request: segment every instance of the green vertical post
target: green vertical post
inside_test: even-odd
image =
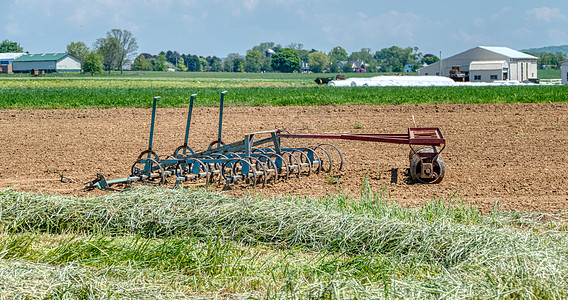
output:
[[[219,124],[218,137],[218,145],[220,145],[222,134],[222,125],[223,113],[224,101],[224,97],[227,92],[228,91],[224,91],[221,93],[220,108]]]

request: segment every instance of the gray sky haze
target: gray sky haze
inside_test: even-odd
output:
[[[262,42],[274,42],[283,46],[293,43],[301,43],[305,48],[328,52],[335,46],[342,46],[348,53],[371,47],[372,52],[392,46],[407,47],[418,47],[420,52],[438,55],[440,50],[447,57],[477,46],[503,46],[519,49],[568,44],[568,1],[497,1],[479,0],[474,2],[456,1],[410,1],[278,0],[214,0],[208,1],[182,0],[2,0],[3,16],[0,20],[0,38],[18,42],[29,53],[64,52],[68,43],[81,41],[91,47],[97,38],[104,37],[106,32],[114,28],[129,30],[137,39],[140,52],[156,54],[161,51],[174,50],[182,54],[213,55],[224,58],[229,53],[245,54],[247,50]]]

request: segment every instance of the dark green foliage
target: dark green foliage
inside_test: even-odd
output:
[[[12,42],[8,40],[4,40],[0,45],[0,53],[18,53],[23,52],[23,48],[16,42]]]
[[[83,63],[82,64],[82,68],[83,72],[88,74],[95,75],[101,74],[103,69],[103,66],[99,56],[94,52],[89,52],[85,55]]]
[[[283,48],[278,52],[272,55],[272,68],[276,71],[284,73],[300,72],[301,68],[301,63],[300,58],[298,54],[295,50],[288,48]]]

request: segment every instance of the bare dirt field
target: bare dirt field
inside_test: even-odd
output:
[[[339,189],[345,194],[360,195],[362,179],[367,174],[372,190],[385,192],[391,200],[407,205],[414,205],[440,197],[447,199],[452,196],[478,206],[485,212],[490,211],[497,202],[502,210],[556,212],[568,210],[568,103],[554,104],[421,105],[380,106],[272,107],[225,107],[223,141],[230,142],[241,140],[245,133],[282,128],[294,133],[405,133],[408,127],[440,127],[447,141],[447,147],[442,154],[446,167],[446,175],[442,183],[433,185],[413,184],[408,180],[408,146],[391,144],[351,141],[330,141],[343,151],[345,165],[337,184],[331,182],[329,174],[320,174],[270,185],[264,188],[236,188],[228,192],[237,195],[254,193],[266,196],[283,194],[318,196],[337,193]],[[86,110],[0,110],[0,140],[2,144],[3,159],[0,165],[0,188],[12,187],[16,190],[73,195],[102,194],[102,191],[86,192],[82,190],[84,182],[94,179],[98,172],[110,178],[121,178],[129,175],[131,166],[140,152],[147,149],[151,109],[90,109]],[[187,109],[158,109],[154,149],[158,154],[169,154],[183,143]],[[189,143],[193,149],[204,149],[217,136],[218,108],[196,108],[193,115]],[[285,145],[315,145],[325,140],[282,140]],[[65,183],[60,180],[60,174],[73,179],[76,183]],[[222,190],[218,185],[212,189]]]

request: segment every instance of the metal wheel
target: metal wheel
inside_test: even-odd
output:
[[[179,158],[183,158],[187,157],[187,156],[195,153],[190,147],[186,146],[178,146],[180,147],[176,148],[173,154],[174,157]]]
[[[332,148],[336,151],[328,151],[329,154],[334,158],[335,158],[336,163],[337,161],[339,162],[339,166],[337,170],[340,171],[342,170],[344,162],[343,156],[341,152],[335,145],[331,144],[319,144],[318,147],[327,148]],[[336,154],[332,154],[332,152],[336,152]],[[331,165],[330,168],[331,170]]]
[[[333,161],[332,157],[329,152],[320,146],[312,146],[311,149],[317,152],[323,152],[325,156],[321,155],[317,155],[322,158],[328,157],[326,161],[320,159],[320,169],[327,173],[331,172]],[[326,164],[328,165],[326,170]]]
[[[132,165],[131,170],[131,176],[135,176],[139,177],[141,182],[149,184],[160,185],[166,183],[166,176],[165,171],[162,165],[156,160],[152,158],[145,158],[147,159],[138,160]]]
[[[442,159],[438,154],[434,159],[426,157],[421,157],[418,155],[414,155],[410,162],[410,174],[412,179],[416,182],[424,183],[429,184],[433,184],[440,183],[444,177],[445,173],[445,165]],[[425,164],[431,162],[432,166],[431,170],[423,170]],[[431,177],[422,177],[423,171],[428,173],[432,172]]]

